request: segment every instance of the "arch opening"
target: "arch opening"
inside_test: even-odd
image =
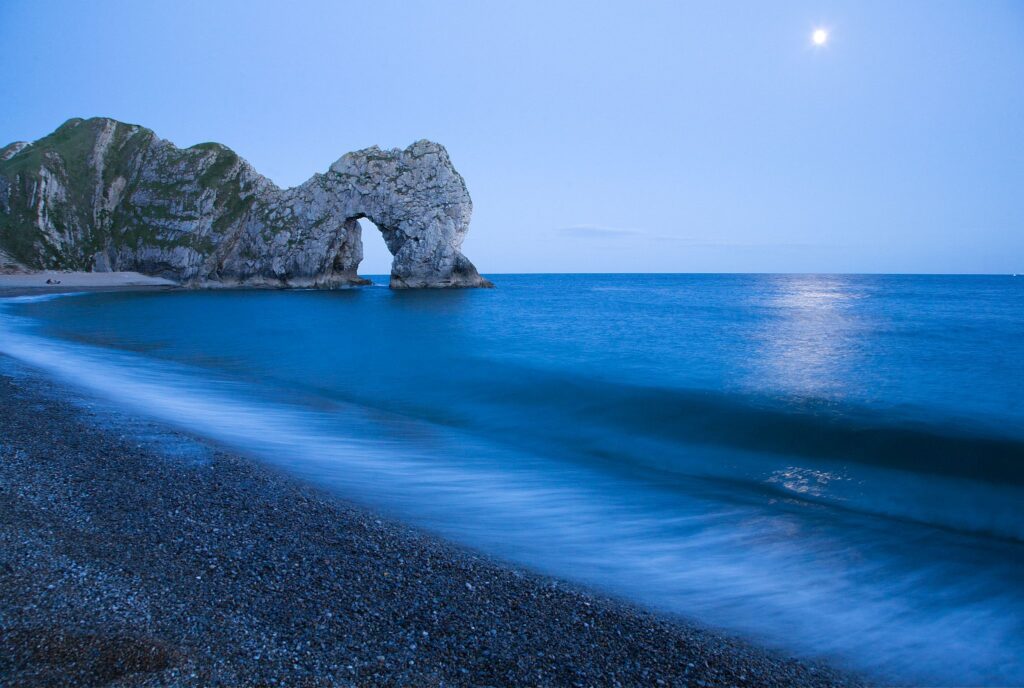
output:
[[[355,218],[359,224],[362,243],[362,259],[356,270],[360,276],[370,279],[376,284],[388,285],[392,268],[393,256],[386,243],[382,230],[371,220],[365,216]]]

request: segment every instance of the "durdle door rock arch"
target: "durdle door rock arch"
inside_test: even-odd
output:
[[[369,218],[380,230],[393,257],[391,283],[392,288],[492,287],[460,251],[472,215],[472,202],[464,181],[441,144],[421,140],[402,150],[373,147],[344,155],[327,170],[297,187],[280,189],[224,145],[209,143],[181,149],[144,128],[103,118],[70,120],[48,136],[30,144],[19,142],[0,149],[0,256],[24,269],[129,270],[168,278],[196,287],[243,286],[336,288],[367,283],[356,274],[363,253],[359,218]]]

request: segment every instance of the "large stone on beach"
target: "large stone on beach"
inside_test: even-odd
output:
[[[169,278],[191,286],[341,287],[365,283],[356,273],[363,254],[359,219],[368,218],[379,228],[393,257],[391,287],[401,288],[490,286],[460,250],[469,227],[473,204],[465,184],[442,145],[423,140],[403,149],[383,150],[373,147],[344,155],[325,172],[294,188],[280,189],[227,147],[212,142],[181,149],[142,127],[98,118],[71,120],[50,135],[31,144],[15,143],[0,150],[0,254],[8,264],[33,269],[132,271]]]

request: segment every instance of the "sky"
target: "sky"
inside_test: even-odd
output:
[[[990,0],[729,2],[482,1],[236,2],[231,1],[63,2],[0,0],[0,39],[5,55],[0,73],[0,143],[40,138],[71,117],[106,116],[147,126],[182,147],[213,140],[230,146],[280,186],[297,185],[351,149],[404,147],[423,137],[444,143],[474,198],[474,218],[463,249],[482,272],[802,272],[1024,273],[1024,2]],[[391,258],[377,232],[365,232],[364,274],[386,274]],[[810,38],[817,27],[829,31],[828,43],[815,47]]]

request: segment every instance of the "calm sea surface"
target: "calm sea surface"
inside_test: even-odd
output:
[[[11,299],[0,302],[0,351],[129,408],[287,468],[357,500],[493,554],[800,654],[823,658],[891,680],[937,683],[1024,684],[1024,277],[756,275],[497,275],[495,290],[400,292],[374,287],[348,291],[117,293]]]

